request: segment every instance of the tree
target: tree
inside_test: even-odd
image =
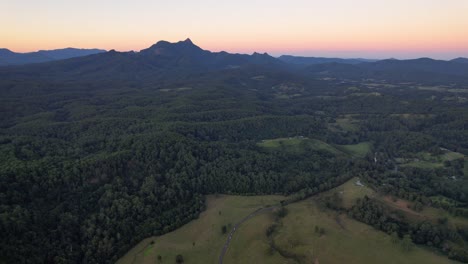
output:
[[[288,213],[287,209],[283,206],[281,206],[278,210],[276,214],[278,218],[284,218],[287,214]]]
[[[226,234],[227,233],[227,229],[226,225],[223,225],[221,229],[222,234]]]
[[[319,230],[319,235],[321,236],[325,234],[325,230],[322,226]]]
[[[176,263],[181,264],[179,263],[184,263],[184,260],[182,255],[180,254],[179,253],[176,257]]]

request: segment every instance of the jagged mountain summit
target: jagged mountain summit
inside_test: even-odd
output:
[[[173,43],[168,42],[163,40],[158,42],[150,47],[146,49],[140,50],[140,54],[151,55],[172,56],[184,54],[189,55],[189,54],[204,53],[209,53],[196,45],[188,38],[186,40]]]
[[[266,54],[253,53],[252,55],[242,54],[235,54],[224,52],[213,52],[203,49],[196,45],[188,38],[186,40],[173,43],[165,41],[160,41],[148,48],[140,51],[139,57],[152,58],[156,59],[166,65],[185,67],[196,66],[206,68],[217,69],[237,67],[248,64],[277,64],[281,63],[270,55]]]

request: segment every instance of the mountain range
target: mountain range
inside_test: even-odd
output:
[[[45,50],[41,50],[36,52],[22,53],[18,53],[11,51],[7,49],[0,49],[0,66],[11,65],[18,65],[34,63],[40,63],[66,59],[77,57],[85,56],[94,54],[106,52],[105,50],[97,49],[87,49],[65,48],[66,49]]]
[[[66,60],[62,60],[39,64],[31,64],[12,67],[4,67],[0,72],[0,76],[4,77],[39,78],[71,79],[90,80],[153,80],[163,78],[173,78],[195,73],[224,69],[234,69],[248,65],[261,65],[272,68],[282,67],[283,62],[267,54],[255,53],[251,55],[241,54],[233,54],[225,52],[212,52],[202,49],[194,44],[190,39],[173,43],[165,41],[160,41],[150,47],[139,52],[118,52],[114,50],[89,56],[79,57]]]
[[[283,56],[276,58],[267,54],[254,53],[250,55],[244,54],[234,54],[226,52],[213,52],[200,48],[189,39],[174,43],[160,41],[150,47],[139,52],[118,52],[114,50],[106,52],[99,50],[84,50],[70,49],[30,53],[31,57],[21,61],[39,62],[40,58],[48,58],[49,62],[40,64],[33,64],[11,67],[5,67],[0,70],[0,77],[4,78],[19,77],[23,78],[34,77],[64,79],[99,80],[124,80],[135,81],[165,78],[172,78],[210,71],[226,70],[252,66],[298,73],[310,77],[329,77],[349,79],[378,79],[402,82],[406,81],[426,83],[449,82],[468,84],[468,58],[458,58],[450,61],[436,60],[428,58],[409,60],[402,60],[390,59],[377,61],[364,59],[351,59],[329,58]],[[4,61],[11,52],[1,50],[0,56]],[[72,56],[76,58],[61,60]]]

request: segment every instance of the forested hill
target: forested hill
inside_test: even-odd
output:
[[[264,54],[244,55],[206,52],[187,40],[176,43],[160,42],[139,53],[110,52],[48,63],[0,68],[0,235],[0,263],[112,263],[143,238],[169,232],[197,217],[204,208],[204,195],[218,193],[249,195],[258,194],[283,194],[299,199],[327,190],[357,176],[373,184],[378,191],[417,201],[425,205],[433,205],[436,198],[448,202],[443,205],[450,214],[467,215],[468,187],[464,155],[468,155],[467,110],[466,87],[448,83],[443,87],[383,81],[324,77],[309,73]],[[468,255],[463,248],[468,230],[452,229],[437,246],[452,258],[461,260]]]

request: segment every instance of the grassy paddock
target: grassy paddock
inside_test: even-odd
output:
[[[281,227],[274,236],[275,244],[290,252],[304,259],[309,263],[398,263],[453,263],[445,256],[441,256],[421,247],[415,247],[409,252],[404,252],[400,244],[391,242],[390,236],[385,233],[376,230],[372,227],[333,212],[320,210],[312,198],[295,204],[288,205],[289,213],[284,220]],[[321,235],[315,232],[315,225],[323,229],[325,234]],[[283,263],[281,262],[265,261],[265,263]]]
[[[439,155],[432,155],[428,152],[421,152],[417,153],[417,160],[414,159],[401,165],[401,166],[414,167],[426,169],[434,169],[439,168],[444,166],[444,161],[451,161],[464,158],[464,155],[461,153],[445,150],[443,154]]]
[[[274,212],[260,214],[241,225],[235,234],[225,257],[225,264],[244,263],[295,263],[299,260],[306,263],[454,263],[447,258],[422,247],[415,246],[410,252],[405,252],[399,243],[392,243],[390,236],[369,226],[349,218],[344,214],[320,208],[317,201],[320,197],[338,192],[343,197],[343,205],[348,208],[359,198],[366,196],[373,197],[385,203],[395,203],[393,208],[398,209],[399,203],[385,197],[381,197],[363,182],[364,186],[360,185],[356,177],[332,190],[299,202],[288,205],[286,217],[277,222]],[[286,197],[279,196],[243,196],[213,195],[207,197],[207,210],[201,214],[199,218],[170,233],[157,237],[147,238],[138,244],[116,263],[122,264],[139,263],[174,263],[176,254],[182,254],[186,263],[217,263],[220,251],[226,239],[227,234],[222,234],[221,229],[223,225],[232,225],[258,208],[278,203]],[[433,208],[425,208],[421,214],[429,218],[439,216],[442,210]],[[278,225],[270,240],[266,235],[267,228],[276,222]],[[272,240],[278,249],[287,256],[282,255],[270,247]],[[315,231],[315,226],[323,229],[324,233],[320,234]],[[449,218],[449,222],[454,223],[462,220]],[[160,255],[162,261],[157,260]]]
[[[217,196],[211,195],[207,197],[207,209],[201,213],[199,218],[189,223],[174,231],[159,237],[151,237],[144,240],[139,243],[116,263],[122,264],[141,263],[145,264],[164,263],[175,263],[175,256],[181,253],[186,263],[217,263],[218,257],[222,247],[227,238],[227,234],[222,234],[222,226],[226,224],[229,233],[230,226],[257,209],[270,205],[277,204],[285,197],[279,196],[233,196],[223,195]],[[158,255],[162,257],[162,262],[158,262]]]
[[[327,151],[333,154],[338,155],[344,155],[344,153],[332,146],[322,141],[316,139],[312,139],[303,137],[293,137],[289,138],[283,138],[264,140],[258,143],[257,145],[267,150],[281,150],[294,153],[304,153],[308,149]]]
[[[372,145],[370,142],[361,142],[361,143],[349,145],[337,145],[336,147],[342,151],[349,154],[350,155],[358,157],[364,157],[371,151]]]

